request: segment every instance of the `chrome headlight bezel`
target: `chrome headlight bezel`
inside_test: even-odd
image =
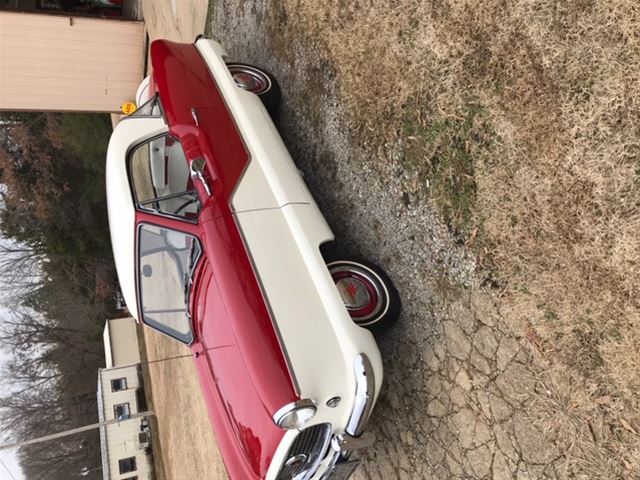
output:
[[[273,420],[276,425],[281,428],[291,430],[295,430],[303,428],[317,413],[317,403],[310,399],[301,399],[286,405],[278,410],[273,416]]]

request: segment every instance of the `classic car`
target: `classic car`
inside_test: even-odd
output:
[[[371,330],[388,326],[399,316],[399,296],[386,274],[371,262],[327,253],[325,246],[335,238],[299,173],[270,116],[281,96],[277,81],[266,71],[246,64],[230,63],[220,43],[200,37],[193,45],[159,40],[150,45],[152,72],[138,89],[138,109],[115,126],[108,148],[106,174],[109,221],[114,256],[121,288],[129,310],[141,322],[191,347],[208,412],[227,471],[232,479],[311,479],[348,478],[357,464],[351,453],[372,443],[372,437],[364,430],[382,385],[383,369],[379,350]]]

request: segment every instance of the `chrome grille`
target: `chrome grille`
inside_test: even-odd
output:
[[[277,480],[304,480],[310,477],[315,472],[327,449],[331,431],[330,424],[321,424],[302,430],[295,439],[287,453],[285,462],[277,476]]]

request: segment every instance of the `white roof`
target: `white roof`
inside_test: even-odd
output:
[[[121,289],[129,311],[136,319],[138,315],[135,282],[135,212],[132,195],[126,168],[126,156],[128,151],[143,140],[160,134],[167,131],[167,127],[162,118],[156,117],[128,117],[119,122],[114,129],[109,143],[106,164],[106,186],[109,223],[114,259]]]
[[[105,363],[107,369],[113,367],[113,361],[111,341],[110,334],[110,329],[109,322],[108,319],[105,323],[105,327],[103,333],[103,339],[105,355]]]

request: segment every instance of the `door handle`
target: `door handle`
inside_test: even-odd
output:
[[[206,163],[204,158],[201,157],[193,159],[190,163],[190,175],[192,179],[196,179],[201,182],[208,196],[211,196],[212,194],[211,190],[204,176],[205,165]]]

